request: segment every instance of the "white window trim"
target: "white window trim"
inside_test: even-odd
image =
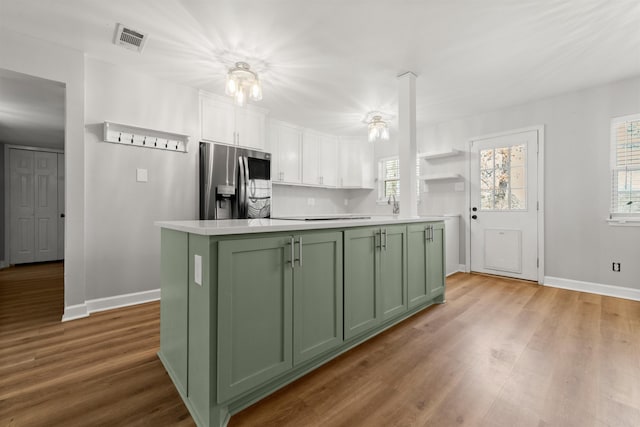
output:
[[[399,161],[399,156],[390,156],[377,159],[377,163],[376,188],[377,194],[376,205],[386,205],[390,202],[387,198],[381,197],[384,193],[384,185],[383,172],[382,168],[384,163],[388,161],[398,159]],[[418,175],[420,175],[418,172],[416,178],[418,180],[417,184],[418,192],[417,203],[420,204],[422,191],[421,180]],[[397,199],[398,203],[400,200],[400,196]],[[419,163],[419,157],[417,157],[418,161]]]
[[[611,226],[640,226],[640,213],[615,213],[611,211],[614,197],[614,184],[613,179],[616,168],[617,143],[616,138],[616,125],[622,122],[624,122],[640,120],[640,113],[613,118],[610,124],[610,166],[609,170],[610,188],[611,191],[609,201],[609,218],[605,220]]]

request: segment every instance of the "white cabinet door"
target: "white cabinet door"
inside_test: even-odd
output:
[[[274,163],[277,169],[272,175],[272,180],[277,181],[297,184],[301,183],[301,148],[302,132],[298,129],[284,125],[278,124],[272,124],[271,135],[272,139],[275,143],[275,149],[273,153],[273,157],[278,157]]]
[[[367,141],[362,141],[357,144],[359,153],[359,157],[361,176],[361,188],[375,188],[375,181],[376,175],[374,155],[373,145]]]
[[[306,131],[303,135],[302,144],[302,183],[312,185],[320,185],[321,183],[318,167],[319,160],[318,160],[320,136],[315,133]]]
[[[339,185],[342,187],[360,187],[362,184],[361,171],[359,162],[360,152],[357,142],[351,140],[341,139],[339,151],[340,156],[339,169]]]
[[[319,141],[318,154],[318,158],[320,182],[323,186],[333,187],[337,186],[338,170],[337,137],[325,136],[321,136]]]
[[[201,123],[202,139],[207,141],[230,144],[236,144],[235,119],[235,106],[205,97],[201,97]]]
[[[245,108],[236,107],[236,142],[241,146],[263,151],[265,148],[265,115],[259,112],[253,111],[245,107]]]

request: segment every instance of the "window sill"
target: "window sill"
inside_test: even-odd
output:
[[[609,225],[612,226],[640,227],[640,218],[614,218],[612,219],[608,219],[606,220]]]

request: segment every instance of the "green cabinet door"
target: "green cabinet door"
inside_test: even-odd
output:
[[[445,264],[445,230],[443,222],[439,222],[430,224],[431,228],[429,239],[427,241],[427,280],[429,295],[430,299],[444,294],[445,288],[445,273],[446,269]]]
[[[293,305],[294,309],[293,324],[294,338],[293,342],[294,350],[293,359],[295,364],[299,364],[341,344],[343,340],[343,252],[341,232],[319,232],[294,235],[296,249],[295,258],[301,260],[296,262],[294,270],[293,293]]]
[[[408,307],[407,300],[407,287],[406,266],[407,258],[406,225],[397,225],[395,226],[386,226],[381,228],[381,250],[379,251],[380,261],[380,286],[382,305],[382,320],[384,321],[397,316],[407,311]]]
[[[408,256],[408,268],[407,272],[408,284],[408,301],[409,309],[423,304],[427,302],[431,299],[428,286],[427,257],[427,241],[429,234],[428,224],[418,223],[420,224],[411,224],[407,225]]]
[[[160,335],[160,355],[176,386],[182,394],[186,396],[187,384],[187,347],[188,325],[187,321],[188,311],[188,233],[163,228],[161,232],[161,295],[160,310],[161,314]]]
[[[224,402],[292,368],[292,282],[293,278],[291,236],[282,236],[220,241],[218,248],[218,387],[217,402]]]
[[[351,338],[380,324],[382,317],[381,313],[382,307],[379,295],[379,262],[380,228],[374,227],[346,229],[344,235],[344,333],[345,340]]]

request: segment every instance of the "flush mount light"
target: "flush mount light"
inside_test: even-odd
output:
[[[235,67],[228,70],[225,92],[228,95],[234,97],[236,104],[242,107],[246,105],[247,100],[247,96],[254,101],[258,101],[262,99],[262,91],[260,81],[256,72],[252,71],[246,62],[236,62]]]
[[[375,142],[373,141],[380,140],[385,141],[389,140],[389,134],[388,121],[390,121],[392,117],[390,115],[382,113],[378,111],[371,111],[364,117],[363,123],[366,123],[368,126],[368,138],[370,142]]]

